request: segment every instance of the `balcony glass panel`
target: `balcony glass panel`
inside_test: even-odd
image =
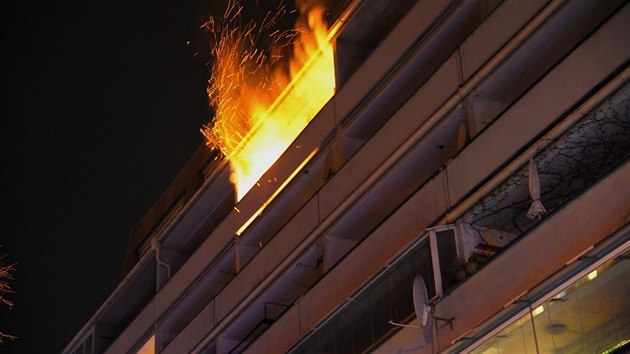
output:
[[[430,298],[436,295],[428,242],[426,238],[409,252],[392,265],[369,285],[348,301],[347,305],[335,314],[309,337],[291,352],[296,353],[337,353],[341,354],[362,353],[368,351],[372,346],[393,333],[394,328],[389,323],[390,319],[396,322],[409,322],[414,315],[412,292],[414,277],[420,274],[425,280],[428,294]]]
[[[480,354],[501,353],[615,353],[630,349],[630,250],[591,272],[566,288],[556,290],[552,297],[544,303],[531,309],[528,313],[520,318],[472,352]]]

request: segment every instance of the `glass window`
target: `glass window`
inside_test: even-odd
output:
[[[473,351],[480,354],[505,353],[616,353],[619,348],[630,349],[630,262],[630,251],[599,267],[569,286],[556,292],[552,298],[539,306],[534,307],[525,315]]]
[[[412,290],[414,277],[420,274],[425,280],[428,294],[430,298],[435,296],[435,288],[433,280],[430,252],[426,238],[383,273],[368,286],[358,294],[341,310],[292,352],[297,353],[335,353],[339,354],[358,353],[363,353],[380,340],[394,331],[388,321],[402,322],[407,321],[414,313]]]
[[[455,230],[451,229],[445,229],[447,230],[436,231],[436,238],[438,253],[438,257],[440,268],[440,272],[442,283],[442,288],[446,290],[458,282],[456,274],[458,269],[458,264],[457,251],[455,237]]]
[[[534,337],[533,327],[530,318],[527,316],[518,320],[472,352],[472,353],[477,354],[520,353],[527,354],[536,353],[536,345]]]

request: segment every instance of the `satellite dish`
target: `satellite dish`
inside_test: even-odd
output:
[[[430,324],[430,318],[431,308],[428,302],[428,296],[426,286],[422,276],[418,275],[414,278],[413,289],[413,298],[415,314],[420,324],[420,326],[424,343],[430,343],[432,338],[432,327]]]
[[[428,303],[428,296],[425,283],[422,277],[418,275],[414,278],[413,289],[412,287],[413,294],[414,310],[420,326],[409,325],[397,323],[390,320],[389,323],[394,326],[401,327],[407,327],[421,329],[422,334],[421,339],[424,345],[431,342],[432,336],[432,327],[430,322],[431,308]]]
[[[413,307],[416,313],[420,326],[409,325],[390,321],[389,322],[392,326],[418,328],[422,334],[419,340],[422,342],[421,347],[431,344],[433,339],[433,326],[434,320],[443,321],[453,329],[453,322],[456,317],[445,318],[436,316],[431,312],[433,310],[429,304],[429,297],[427,293],[427,288],[423,278],[419,275],[417,275],[413,280]]]
[[[433,326],[434,320],[445,321],[453,330],[453,322],[456,317],[447,318],[437,317],[432,314],[432,308],[429,304],[429,302],[426,285],[423,278],[419,275],[414,278],[413,289],[413,300],[415,313],[420,326],[409,325],[397,323],[390,320],[389,323],[394,326],[401,327],[407,327],[421,329],[422,334],[421,339],[423,343],[422,346],[426,345],[432,342]]]
[[[417,318],[420,323],[421,327],[427,326],[429,318],[430,311],[430,307],[428,304],[428,298],[426,286],[422,277],[417,275],[414,280],[413,287],[413,294],[414,308]]]

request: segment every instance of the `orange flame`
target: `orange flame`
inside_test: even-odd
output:
[[[211,104],[215,111],[214,125],[203,127],[201,131],[206,138],[208,147],[220,150],[231,163],[231,179],[237,191],[237,202],[241,199],[291,144],[317,113],[333,95],[335,88],[333,48],[328,36],[327,27],[323,17],[326,10],[322,7],[298,3],[301,16],[294,31],[274,32],[270,35],[272,46],[266,53],[254,46],[261,34],[271,29],[286,9],[281,5],[275,14],[268,14],[260,25],[251,22],[242,28],[236,25],[243,7],[236,1],[231,1],[221,24],[216,24],[212,18],[205,26],[214,36],[212,51],[215,60],[208,90]],[[289,46],[293,48],[289,60],[283,60],[282,52]]]

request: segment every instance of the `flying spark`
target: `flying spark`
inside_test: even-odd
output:
[[[275,12],[269,12],[259,24],[253,21],[241,24],[243,7],[237,0],[230,1],[222,19],[218,21],[212,18],[202,26],[209,33],[214,61],[208,88],[210,103],[215,112],[214,122],[200,129],[210,148],[220,150],[231,165],[231,179],[237,191],[237,200],[241,199],[289,146],[334,93],[335,88],[333,50],[324,19],[325,8],[305,1],[298,1],[300,16],[293,30],[280,30],[275,28],[281,17],[287,13],[287,7],[281,2]],[[270,43],[268,47],[262,49],[255,46],[262,42]]]

